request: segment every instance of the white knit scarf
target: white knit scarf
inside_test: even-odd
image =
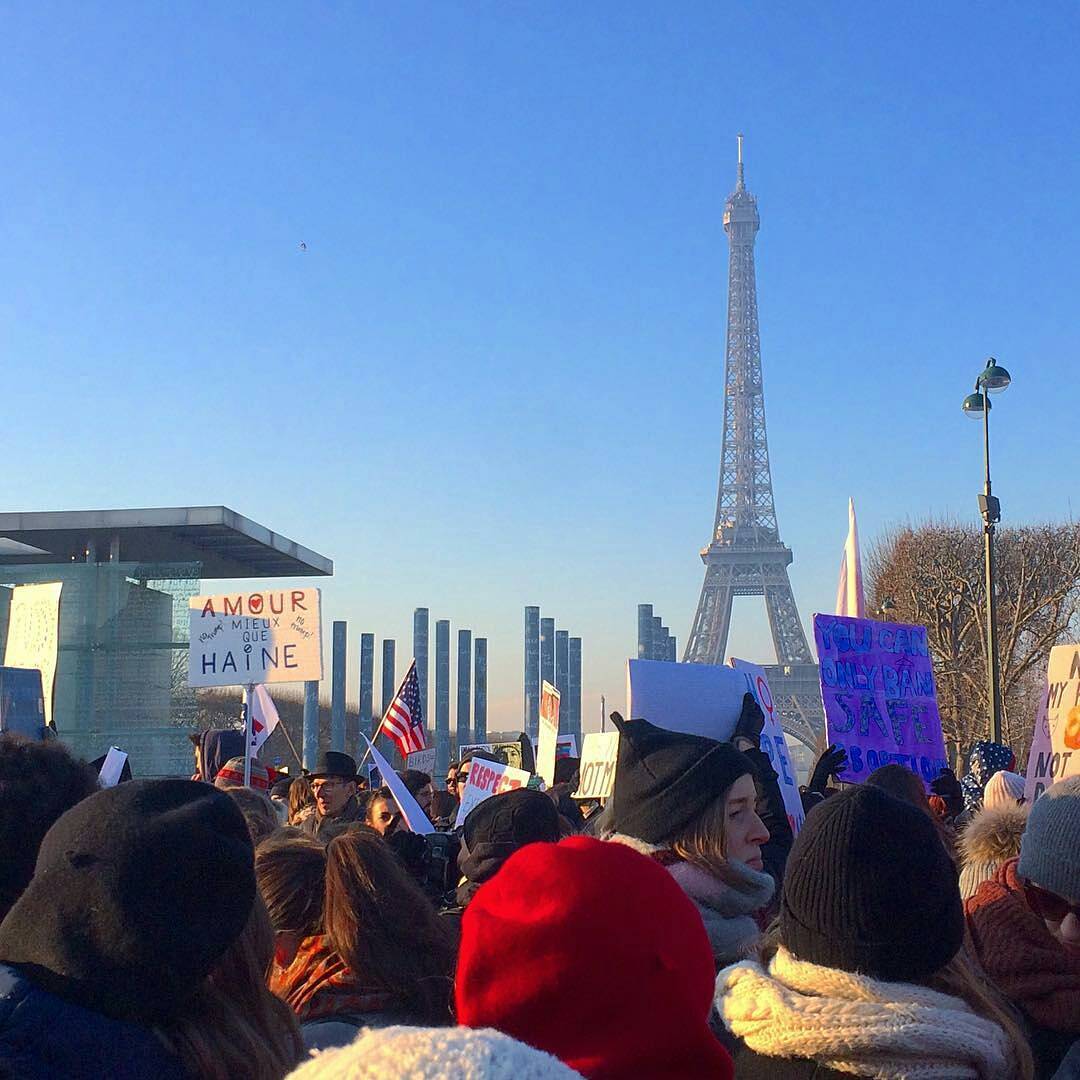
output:
[[[725,968],[717,976],[716,1005],[728,1029],[754,1051],[767,1057],[808,1059],[840,1072],[889,1080],[958,1080],[1003,1080],[1013,1075],[1011,1046],[1004,1030],[997,1024],[974,1014],[968,1005],[959,998],[911,984],[882,981],[801,961],[781,947],[766,970],[759,964],[748,960]]]

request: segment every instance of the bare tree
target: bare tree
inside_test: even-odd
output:
[[[926,626],[935,669],[944,732],[954,756],[965,755],[972,741],[987,737],[989,715],[986,660],[986,603],[982,534],[979,528],[934,520],[890,530],[872,545],[868,559],[868,596],[876,609],[888,598],[894,602],[896,619]],[[1038,525],[999,530],[996,541],[996,586],[1004,736],[1022,761],[1030,744],[1038,700],[1043,686],[1050,647],[1076,635],[1080,621],[1080,525]]]

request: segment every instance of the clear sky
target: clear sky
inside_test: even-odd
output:
[[[348,619],[354,655],[361,629],[396,638],[407,656],[415,605],[489,637],[491,728],[521,723],[523,606],[534,602],[584,640],[585,727],[597,726],[600,694],[621,707],[638,602],[651,602],[684,643],[702,579],[698,550],[710,539],[719,454],[728,253],[720,215],[734,180],[735,132],[746,132],[746,178],[761,211],[757,266],[768,427],[781,535],[794,549],[793,581],[804,620],[832,605],[850,494],[867,542],[888,525],[936,512],[975,522],[982,439],[958,406],[989,352],[1012,371],[1015,383],[994,412],[995,483],[1008,522],[1066,518],[1079,443],[1072,399],[1078,352],[1080,16],[1074,3],[1017,4],[427,3],[186,4],[111,3],[1,5],[0,368],[4,392],[2,505],[17,510],[223,503],[335,559],[337,575],[324,586],[327,617]],[[730,652],[771,660],[761,601],[739,601]]]

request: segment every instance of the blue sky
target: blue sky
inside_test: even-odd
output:
[[[621,706],[638,601],[652,602],[683,642],[694,610],[714,506],[720,438],[727,256],[720,215],[734,180],[735,132],[746,132],[747,183],[759,199],[758,282],[768,425],[781,534],[796,552],[792,575],[803,618],[832,605],[849,495],[856,497],[863,537],[932,512],[975,521],[982,442],[958,406],[988,352],[1010,368],[1016,381],[994,414],[995,484],[1009,522],[1066,518],[1079,437],[1069,404],[1076,359],[1080,165],[1076,5],[448,3],[146,5],[117,3],[1,6],[0,122],[6,157],[0,176],[0,360],[5,396],[3,502],[11,510],[223,503],[334,558],[338,573],[325,587],[326,615],[398,640],[405,653],[417,604],[489,638],[491,727],[520,722],[523,605],[534,602],[584,639],[585,726],[595,726],[601,692]],[[769,641],[760,601],[739,602],[730,651],[768,661]]]

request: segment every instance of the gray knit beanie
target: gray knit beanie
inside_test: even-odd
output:
[[[1064,898],[1074,901],[1080,900],[1080,775],[1075,775],[1050,786],[1033,804],[1021,842],[1021,852],[1017,870],[1020,876]]]

